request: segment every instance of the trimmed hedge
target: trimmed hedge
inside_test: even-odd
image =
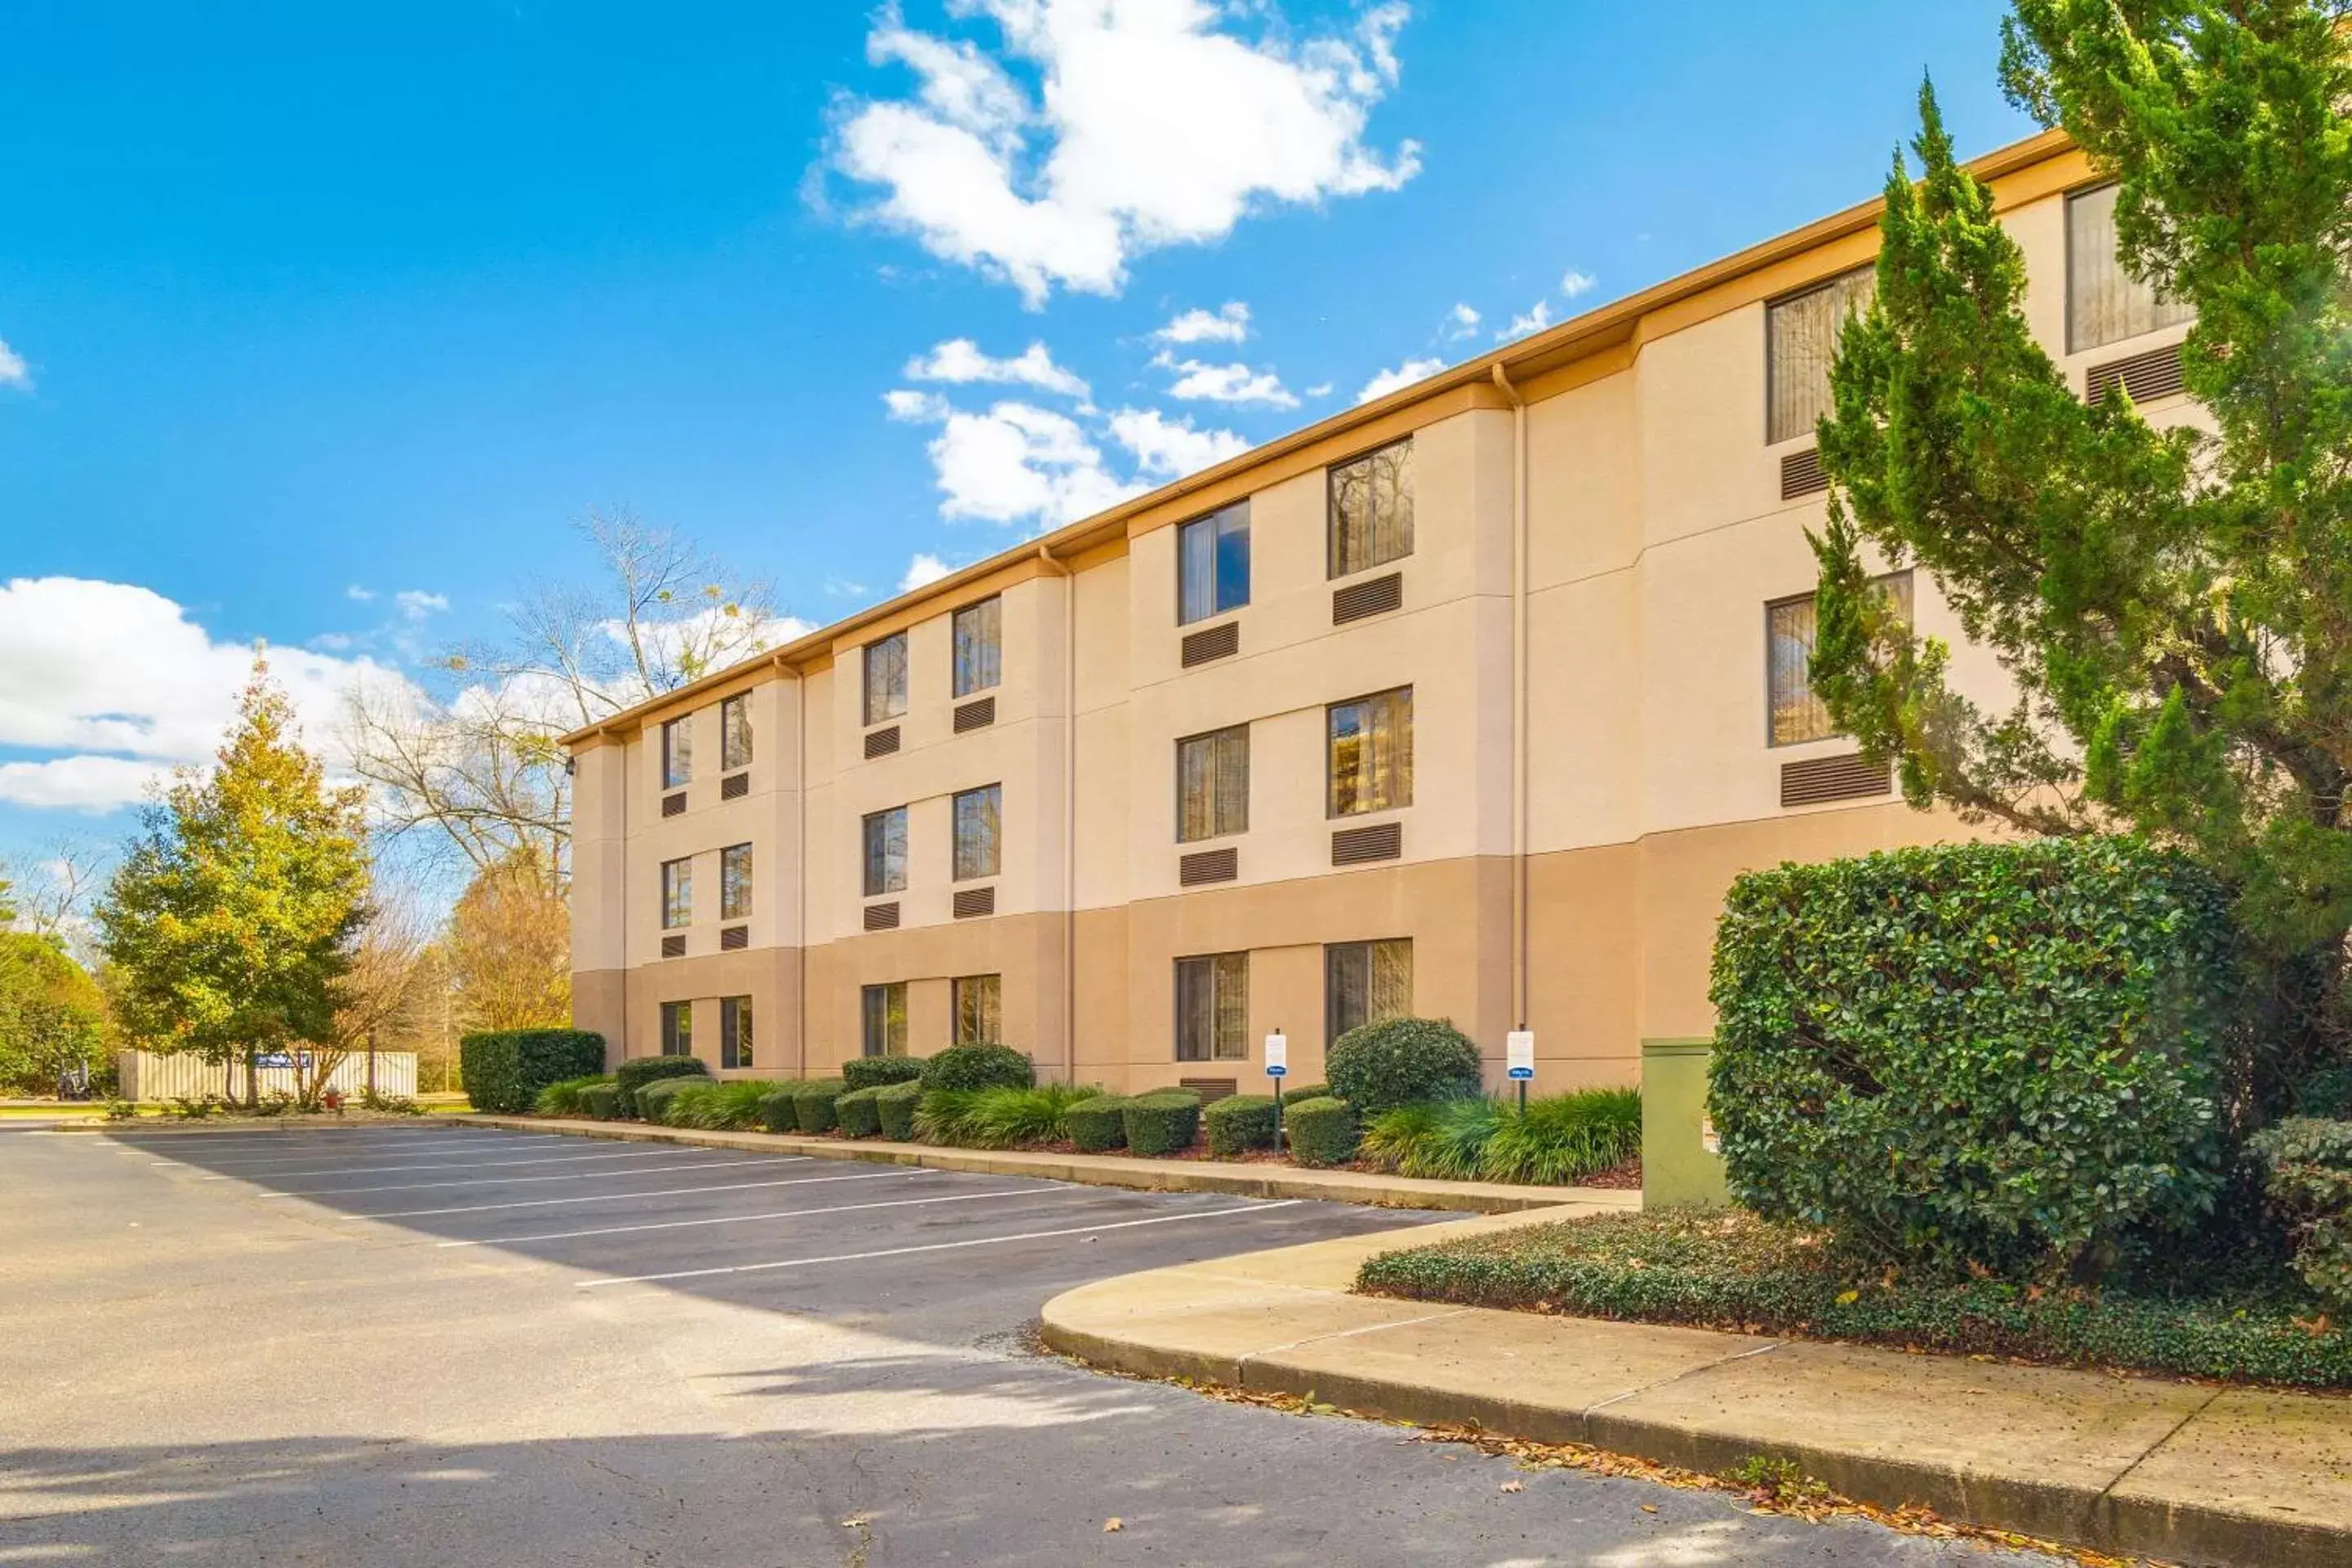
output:
[[[1127,1138],[1123,1113],[1129,1102],[1125,1097],[1103,1095],[1072,1105],[1064,1114],[1064,1124],[1068,1136],[1081,1152],[1101,1152],[1126,1148]]]
[[[2264,1169],[2264,1194],[2295,1243],[2294,1268],[2313,1291],[2340,1312],[2352,1309],[2352,1121],[2300,1118],[2285,1121],[2252,1140],[2251,1150]]]
[[[657,1079],[638,1089],[635,1096],[640,1119],[653,1124],[668,1125],[669,1105],[678,1095],[689,1089],[700,1089],[713,1080],[688,1076],[673,1076]]]
[[[559,1081],[603,1074],[606,1044],[600,1034],[565,1028],[544,1028],[478,1032],[460,1037],[460,1080],[475,1110],[498,1114],[519,1114],[530,1110],[541,1090]]]
[[[1034,1067],[1027,1055],[1002,1044],[950,1047],[924,1060],[919,1080],[927,1090],[978,1089],[996,1087],[1024,1089],[1034,1085]]]
[[[612,1121],[619,1117],[619,1091],[615,1085],[607,1081],[581,1089],[579,1097],[579,1110],[581,1114],[598,1121]]]
[[[1328,1084],[1320,1082],[1292,1087],[1286,1083],[1281,1091],[1281,1098],[1286,1110],[1290,1104],[1318,1098],[1337,1098]]]
[[[1822,1234],[1774,1225],[1740,1211],[1677,1208],[1559,1222],[1379,1256],[1360,1269],[1359,1290],[1417,1300],[1901,1346],[1915,1350],[2330,1387],[2352,1387],[2352,1331],[2316,1323],[2316,1304],[2273,1279],[2209,1282],[2198,1290],[2139,1295],[2121,1289],[2045,1288],[1984,1279],[1934,1279],[1843,1254]]]
[[[835,1102],[846,1090],[846,1084],[841,1079],[804,1080],[793,1087],[793,1102],[798,1131],[803,1134],[815,1135],[834,1131],[837,1125]]]
[[[1275,1105],[1271,1096],[1236,1094],[1208,1104],[1202,1110],[1209,1152],[1215,1156],[1227,1157],[1248,1151],[1274,1149],[1276,1130]]]
[[[1199,1134],[1202,1103],[1198,1094],[1189,1089],[1167,1089],[1129,1098],[1121,1110],[1127,1146],[1131,1152],[1144,1157],[1176,1153],[1191,1147]]]
[[[880,1087],[890,1083],[919,1079],[924,1070],[923,1059],[908,1057],[877,1056],[851,1058],[841,1063],[840,1076],[852,1090]]]
[[[877,1098],[883,1085],[876,1085],[864,1088],[847,1089],[834,1103],[838,1128],[845,1136],[851,1138],[866,1138],[877,1136],[881,1131],[880,1114]]]
[[[643,1116],[635,1096],[642,1087],[656,1080],[681,1076],[710,1077],[708,1067],[699,1058],[688,1056],[652,1056],[624,1058],[614,1069],[614,1080],[618,1089],[622,1115]]]
[[[761,1099],[759,1107],[761,1126],[766,1131],[777,1133],[797,1133],[799,1130],[794,1098],[800,1080],[785,1080],[773,1086],[771,1092]]]
[[[1308,1167],[1328,1167],[1344,1164],[1354,1158],[1359,1142],[1358,1121],[1352,1108],[1340,1099],[1327,1097],[1301,1100],[1294,1105],[1286,1101],[1285,1122],[1291,1158],[1297,1164]]]
[[[882,1134],[887,1139],[897,1142],[912,1142],[914,1119],[924,1091],[919,1079],[885,1085],[875,1090],[875,1100]]]
[[[1869,1257],[2054,1279],[2105,1270],[2138,1241],[2187,1229],[2214,1207],[2222,1189],[2221,1071],[2241,980],[2223,889],[2188,862],[2126,837],[1927,847],[1743,875],[1733,883],[1717,934],[1711,995],[1719,1015],[1709,1103],[1734,1194],[1765,1217],[1825,1228]]]
[[[1367,1121],[1397,1107],[1413,1103],[1475,1097],[1481,1093],[1481,1061],[1476,1045],[1447,1021],[1399,1017],[1366,1025],[1348,1032],[1332,1044],[1327,1057],[1327,1072],[1333,1095],[1347,1100]]]

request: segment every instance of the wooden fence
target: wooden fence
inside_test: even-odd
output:
[[[155,1101],[215,1096],[242,1100],[247,1089],[244,1064],[208,1063],[192,1053],[165,1054],[131,1050],[118,1054],[119,1093],[126,1100]],[[414,1052],[379,1052],[374,1055],[374,1085],[379,1094],[412,1096],[416,1092],[417,1058]],[[332,1071],[326,1085],[355,1100],[369,1084],[369,1058],[365,1053],[353,1053]],[[267,1056],[258,1075],[261,1096],[295,1093],[297,1074],[292,1064],[269,1066]]]

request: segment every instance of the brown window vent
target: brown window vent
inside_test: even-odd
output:
[[[1857,753],[1790,762],[1781,766],[1780,804],[1784,807],[1886,795],[1893,791],[1891,769],[1887,764],[1870,764]]]
[[[1808,449],[1783,457],[1780,462],[1780,499],[1790,500],[1826,491],[1829,487],[1829,480],[1822,466],[1818,448]]]
[[[1335,867],[1400,858],[1401,855],[1402,824],[1392,821],[1362,827],[1335,831],[1331,841],[1331,862]]]
[[[897,930],[900,923],[900,904],[894,900],[888,902],[866,905],[864,909],[864,930],[869,931]]]
[[[664,935],[661,941],[661,957],[666,958],[679,958],[686,955],[686,937],[682,934]]]
[[[661,814],[665,818],[683,815],[687,809],[688,798],[686,792],[681,791],[666,795],[662,800]]]
[[[748,948],[748,928],[745,924],[721,927],[719,945],[721,952],[740,951]]]
[[[721,800],[740,798],[748,795],[750,784],[749,773],[738,773],[722,778],[719,793]]]
[[[1234,655],[1238,650],[1238,621],[1228,621],[1183,637],[1181,646],[1181,665],[1189,668]]]
[[[990,886],[955,890],[953,897],[952,912],[955,919],[961,919],[992,916],[995,913],[995,887]]]
[[[1197,1091],[1204,1105],[1234,1095],[1238,1089],[1238,1080],[1234,1079],[1181,1078],[1179,1081],[1179,1088]]]
[[[2181,345],[2177,343],[2090,367],[2086,376],[2086,400],[2095,405],[2120,384],[2137,405],[2184,391]]]
[[[898,752],[900,748],[901,731],[899,726],[894,724],[885,729],[870,731],[864,736],[864,756],[868,760]]]
[[[1402,604],[1402,574],[1392,573],[1336,590],[1332,601],[1332,624],[1336,626],[1399,609]]]
[[[1180,885],[1187,887],[1235,880],[1237,877],[1237,849],[1229,847],[1182,855],[1180,860]]]
[[[954,732],[961,733],[992,725],[995,721],[995,699],[992,696],[962,704],[954,710],[952,726]]]

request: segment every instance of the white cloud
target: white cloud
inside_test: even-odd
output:
[[[412,621],[420,621],[436,613],[446,613],[450,606],[446,595],[408,589],[394,595],[395,603],[403,616]]]
[[[34,384],[27,363],[4,341],[0,341],[0,386],[11,386],[22,389],[28,389]]]
[[[1098,511],[1141,489],[1113,477],[1082,427],[1065,415],[1009,400],[996,404],[985,415],[957,411],[947,415],[941,433],[928,446],[940,489],[946,494],[940,511],[947,518],[971,518],[1008,524],[1029,521],[1049,528]]]
[[[1012,282],[1034,307],[1055,287],[1115,294],[1133,257],[1166,246],[1219,240],[1255,208],[1398,188],[1418,172],[1418,146],[1408,140],[1386,154],[1365,144],[1368,117],[1400,76],[1393,39],[1409,14],[1401,3],[1369,9],[1351,31],[1299,37],[1270,23],[1255,42],[1222,29],[1232,12],[1198,0],[961,0],[950,15],[990,17],[1002,39],[1001,54],[1040,79],[1036,98],[978,45],[914,31],[888,6],[867,40],[871,62],[908,66],[918,79],[913,98],[849,100],[836,122],[828,162],[840,174],[880,192],[861,215],[915,236],[931,253]]]
[[[1444,368],[1444,361],[1434,358],[1418,358],[1408,360],[1397,367],[1381,372],[1365,384],[1354,400],[1360,405],[1379,399],[1423,379]]]
[[[1334,389],[1334,384],[1327,381],[1307,388],[1304,395],[1309,398],[1320,398],[1329,395]]]
[[[1184,311],[1151,334],[1159,341],[1173,344],[1188,344],[1205,342],[1241,342],[1248,335],[1250,314],[1247,305],[1241,301],[1227,301],[1215,314],[1199,307]]]
[[[865,595],[871,590],[863,583],[829,575],[823,584],[823,591],[828,595],[845,597],[857,597]]]
[[[937,343],[929,355],[918,355],[908,361],[901,373],[911,380],[956,383],[1017,384],[1082,399],[1088,395],[1087,384],[1067,369],[1055,364],[1043,342],[1032,342],[1023,353],[1012,358],[992,358],[982,353],[972,340],[961,337]]]
[[[1227,430],[1196,430],[1189,419],[1170,419],[1157,410],[1123,409],[1109,416],[1111,437],[1134,455],[1139,474],[1164,479],[1178,479],[1242,454],[1251,446],[1245,437]]]
[[[208,763],[234,717],[236,696],[248,678],[254,650],[243,643],[216,641],[177,604],[141,585],[54,576],[0,584],[0,745],[57,755],[0,763],[0,803],[102,812],[134,803],[174,765]],[[274,647],[268,650],[270,673],[295,707],[305,742],[341,766],[336,730],[343,695],[359,680],[406,687],[400,672],[365,658],[346,659],[303,648]]]
[[[918,552],[911,559],[898,585],[899,593],[909,592],[950,576],[954,570],[938,556],[928,552]]]
[[[356,602],[371,602],[378,596],[375,591],[358,584],[348,585],[345,591],[347,598]]]
[[[890,418],[897,421],[913,423],[934,423],[946,419],[950,408],[945,398],[937,394],[906,389],[894,389],[884,393],[883,398]]]
[[[1465,302],[1457,302],[1447,315],[1450,324],[1448,335],[1453,340],[1475,335],[1482,319],[1481,313]]]
[[[1194,360],[1176,360],[1163,353],[1153,363],[1177,373],[1178,378],[1169,388],[1170,395],[1185,400],[1203,400],[1244,404],[1255,403],[1278,408],[1297,407],[1299,399],[1283,385],[1273,371],[1255,371],[1245,363],[1212,364]]]
[[[1551,323],[1551,311],[1548,300],[1539,300],[1525,313],[1514,317],[1507,326],[1495,334],[1497,342],[1517,339],[1545,329]]]
[[[1575,268],[1570,268],[1562,277],[1559,287],[1563,299],[1573,300],[1594,289],[1599,282],[1596,277]]]

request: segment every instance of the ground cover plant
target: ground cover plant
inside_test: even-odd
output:
[[[2105,1288],[2054,1287],[1904,1269],[1841,1249],[1827,1232],[1772,1224],[1739,1210],[1679,1208],[1559,1222],[1381,1256],[1361,1268],[1359,1290],[1427,1300],[1884,1344],[1929,1351],[2326,1387],[2352,1387],[2352,1336],[2323,1317],[2323,1304],[2254,1258],[2188,1279],[2116,1282]]]
[[[973,1089],[932,1089],[923,1094],[913,1124],[917,1135],[927,1142],[950,1146],[982,1149],[1004,1149],[1062,1140],[1067,1136],[1066,1115],[1075,1105],[1101,1097],[1101,1090],[1092,1087],[1047,1083],[1025,1088],[994,1087]]]

